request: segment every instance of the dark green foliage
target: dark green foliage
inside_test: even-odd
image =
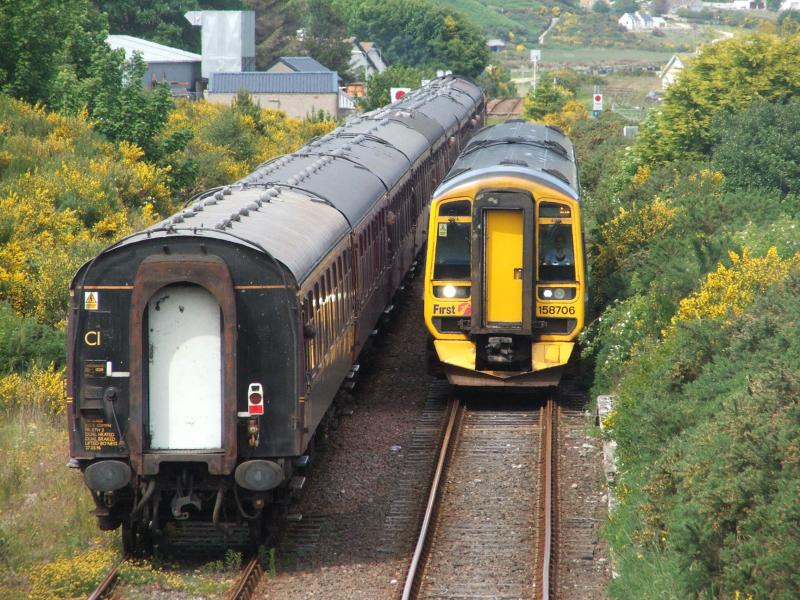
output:
[[[712,135],[714,139],[713,164],[726,175],[726,187],[734,189],[775,189],[783,194],[800,193],[800,100],[795,100],[785,105],[757,102],[739,113],[719,115],[712,127]]]
[[[592,5],[592,11],[601,14],[608,14],[611,9],[608,3],[603,0],[596,0]]]
[[[302,45],[296,36],[298,29],[302,28],[302,15],[291,0],[246,0],[247,7],[255,11],[256,17],[256,63],[259,70],[268,69],[281,55],[299,55]]]
[[[48,102],[54,80],[60,68],[67,67],[75,71],[77,77],[83,77],[90,67],[93,55],[105,48],[106,21],[92,6],[88,0],[12,0],[0,3],[0,91],[30,102]]]
[[[494,65],[489,65],[483,73],[478,77],[477,81],[484,89],[485,94],[487,98],[508,98],[515,97],[517,93],[516,86],[511,79],[511,74],[508,69],[499,64]]]
[[[151,92],[144,89],[141,81],[147,68],[140,55],[136,54],[131,61],[125,63],[123,51],[98,53],[85,78],[78,78],[73,69],[65,68],[59,75],[52,98],[53,104],[63,112],[75,114],[85,106],[95,123],[95,129],[113,141],[127,140],[141,147],[149,159],[154,160],[159,158],[162,149],[153,141],[165,123],[174,104],[167,85],[159,84]]]
[[[800,29],[800,10],[788,10],[784,11],[781,11],[776,22],[779,30],[786,34],[797,33]]]
[[[349,74],[351,51],[351,45],[347,40],[347,27],[341,14],[336,8],[331,0],[302,0],[300,11],[305,16],[304,23],[304,36],[302,44],[303,54],[314,58],[329,69],[336,71],[343,77],[347,78]]]
[[[623,136],[623,128],[628,122],[622,117],[612,111],[603,111],[597,118],[577,122],[573,128],[571,138],[574,144],[580,168],[580,178],[583,191],[594,194],[603,178],[608,176],[610,166],[618,163],[624,149],[631,144],[631,140]],[[595,205],[587,204],[587,210],[594,210]]]
[[[621,15],[625,13],[633,13],[639,10],[639,4],[634,0],[617,0],[611,8],[611,12],[618,15]]]
[[[350,4],[347,14],[349,30],[360,39],[375,42],[390,62],[420,68],[450,70],[459,75],[478,76],[488,62],[489,52],[485,45],[485,38],[478,28],[454,10],[437,6],[425,0],[361,0]]]
[[[113,34],[122,34],[140,37],[154,42],[198,52],[200,48],[200,29],[190,25],[184,16],[186,12],[194,10],[241,10],[246,8],[242,0],[94,0],[94,4],[108,16],[109,31]]]
[[[65,363],[65,333],[54,329],[48,325],[40,323],[35,318],[26,318],[18,315],[6,302],[0,301],[0,376],[6,375],[13,372],[23,372],[30,368],[33,363],[46,368],[52,361],[58,369]]]
[[[758,598],[796,598],[800,592],[800,544],[796,528],[800,511],[796,496],[800,479],[800,342],[800,273],[795,272],[785,283],[776,285],[730,325],[707,321],[683,323],[665,343],[646,345],[622,382],[615,429],[621,463],[626,465],[626,484],[639,490],[618,516],[620,524],[636,525],[638,544],[619,545],[625,563],[638,553],[646,563],[668,565],[668,577],[681,588],[677,597],[704,597],[712,589],[715,597],[733,597],[736,591]],[[664,598],[655,592],[632,597],[626,590],[640,587],[630,579],[642,576],[642,568],[625,569],[611,587],[614,598]],[[642,511],[637,519],[631,511]]]
[[[535,90],[531,88],[526,97],[524,103],[523,115],[526,119],[533,120],[541,119],[544,115],[554,113],[560,112],[564,105],[570,98],[572,94],[568,89],[554,82],[552,77],[544,73]]]

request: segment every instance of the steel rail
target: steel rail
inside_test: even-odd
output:
[[[550,574],[552,549],[553,525],[553,472],[552,468],[553,460],[553,445],[554,429],[553,425],[554,403],[553,397],[549,396],[545,406],[542,421],[543,451],[542,455],[543,467],[543,479],[542,484],[544,507],[543,513],[544,529],[544,541],[541,553],[541,600],[549,600],[550,588]]]
[[[251,560],[243,570],[239,580],[235,588],[226,596],[226,600],[248,600],[253,597],[257,585],[263,573],[263,569],[260,563],[258,555]]]
[[[88,600],[99,600],[105,597],[113,590],[121,567],[127,558],[122,557],[114,564],[111,570],[101,583],[97,587],[88,598]]]
[[[413,596],[415,586],[419,583],[420,579],[423,553],[426,545],[429,541],[428,533],[441,493],[441,488],[440,484],[444,470],[452,436],[457,417],[461,415],[463,406],[458,399],[451,400],[448,423],[443,438],[436,468],[432,482],[431,489],[419,536],[403,590],[402,600],[410,600]]]

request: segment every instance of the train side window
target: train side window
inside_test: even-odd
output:
[[[314,283],[314,317],[316,332],[315,342],[314,346],[315,362],[316,367],[319,367],[321,356],[321,343],[323,332],[323,324],[321,314],[320,294],[319,283]]]
[[[544,281],[575,281],[575,252],[571,225],[553,223],[555,224],[542,224],[539,228],[539,280]]]
[[[303,323],[313,330],[314,325],[313,306],[313,294],[309,291],[303,303]],[[314,353],[315,351],[315,338],[312,336],[306,338],[306,342],[305,346],[306,350],[306,370],[309,375],[314,371],[316,365]]]

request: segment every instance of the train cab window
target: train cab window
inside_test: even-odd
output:
[[[471,213],[470,202],[465,200],[463,201],[459,201],[443,203],[440,207],[439,212],[439,216],[443,217],[452,216],[456,217],[457,216],[469,217]]]
[[[571,225],[559,224],[540,225],[539,232],[539,280],[544,281],[575,281],[575,253]]]
[[[470,280],[470,237],[471,223],[450,221],[437,223],[438,230],[436,240],[435,256],[433,278],[439,280]]]

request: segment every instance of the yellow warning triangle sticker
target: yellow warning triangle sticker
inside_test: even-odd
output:
[[[99,295],[95,292],[85,292],[84,299],[84,306],[85,310],[98,310],[99,299]]]

